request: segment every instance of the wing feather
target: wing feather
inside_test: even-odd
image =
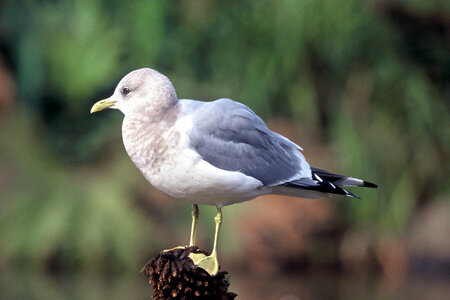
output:
[[[303,178],[311,178],[311,169],[300,151],[300,147],[268,128],[262,119],[246,106],[229,99],[219,99],[219,100],[202,104],[193,114],[193,127],[189,134],[190,138],[190,146],[207,162],[218,168],[230,171],[238,171],[257,179],[267,186],[273,186]]]

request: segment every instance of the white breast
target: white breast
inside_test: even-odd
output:
[[[189,147],[189,139],[187,134],[192,127],[192,120],[186,116],[179,118],[171,128],[160,128],[138,125],[130,120],[124,119],[123,130],[123,139],[125,147],[131,159],[145,177],[153,186],[172,197],[192,203],[222,206],[251,199],[259,195],[267,193],[266,189],[261,189],[262,183],[258,180],[239,172],[235,172],[218,169],[202,159],[194,150]]]

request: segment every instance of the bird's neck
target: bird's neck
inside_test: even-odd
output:
[[[130,157],[139,169],[145,165],[152,165],[156,161],[161,159],[164,154],[157,151],[162,148],[157,145],[161,144],[176,121],[181,111],[180,105],[173,105],[172,107],[159,114],[153,114],[137,113],[125,115],[122,127],[122,134],[124,145]]]
[[[171,116],[175,114],[176,115],[179,109],[179,102],[177,101],[166,102],[165,105],[158,104],[160,105],[147,105],[138,109],[131,111],[125,113],[125,117],[130,121],[143,122],[148,124],[153,123],[165,122],[169,119],[171,119]]]

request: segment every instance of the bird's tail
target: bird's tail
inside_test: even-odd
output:
[[[341,186],[377,188],[377,185],[360,179],[341,175],[317,168],[311,167],[311,178],[304,178],[285,183],[277,187],[274,191],[276,193],[294,196],[312,198],[319,198],[325,194],[327,195],[332,194],[337,194],[358,198],[358,196],[351,192],[341,187]]]
[[[320,179],[328,181],[338,186],[361,187],[377,188],[378,186],[376,184],[356,178],[350,177],[345,176],[333,173],[319,168],[311,167],[311,171],[313,179],[320,181]]]

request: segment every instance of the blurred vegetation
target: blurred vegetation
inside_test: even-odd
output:
[[[317,157],[305,147],[305,154],[313,165],[373,181],[380,185],[379,190],[358,190],[361,201],[345,199],[337,201],[342,224],[348,230],[367,230],[371,241],[377,243],[386,238],[401,237],[418,211],[429,203],[449,200],[450,98],[449,22],[450,6],[448,1],[433,0],[363,1],[302,0],[206,1],[101,1],[7,1],[0,3],[0,73],[11,75],[11,92],[0,94],[0,265],[31,264],[39,268],[126,269],[138,269],[150,252],[186,241],[190,221],[189,206],[162,198],[172,210],[165,210],[165,204],[145,198],[159,198],[131,164],[121,144],[120,128],[121,116],[116,112],[104,113],[91,117],[88,112],[93,102],[111,94],[118,80],[130,70],[145,66],[157,69],[171,78],[180,97],[206,100],[228,97],[245,103],[264,118],[295,120],[297,131],[329,152],[332,157]],[[226,212],[236,209],[231,207],[224,212],[229,223],[234,217]],[[236,242],[225,232],[231,245]]]

